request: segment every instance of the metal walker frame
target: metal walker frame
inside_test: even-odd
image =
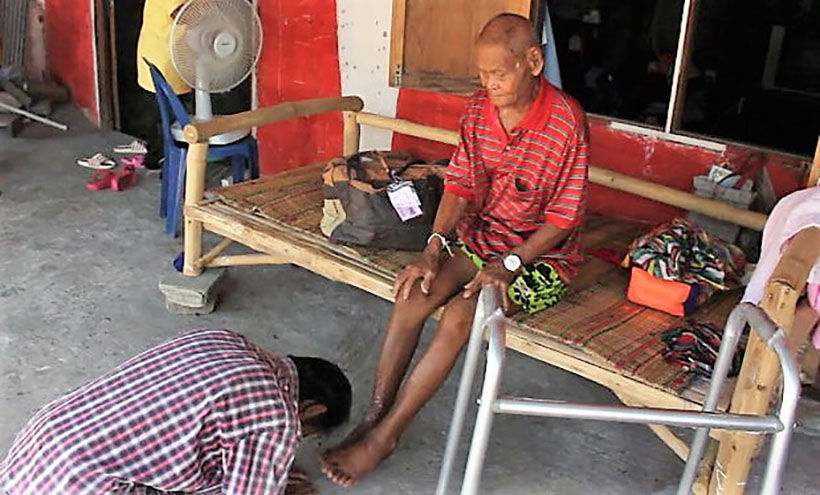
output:
[[[772,495],[778,493],[793,428],[795,412],[800,391],[799,372],[795,361],[788,349],[786,334],[771,321],[761,309],[748,303],[738,304],[728,318],[707,396],[701,411],[587,404],[513,397],[499,397],[499,387],[506,355],[506,319],[501,309],[500,295],[496,289],[485,286],[480,293],[466,353],[464,365],[436,491],[437,495],[446,495],[462,429],[485,332],[489,333],[484,380],[461,492],[462,495],[472,495],[478,491],[494,414],[507,414],[690,427],[698,428],[677,490],[678,495],[690,495],[697,468],[706,447],[709,433],[712,428],[773,434],[761,489],[761,494]],[[776,354],[780,362],[783,381],[781,401],[775,416],[764,416],[718,413],[715,409],[742,331],[747,322]]]

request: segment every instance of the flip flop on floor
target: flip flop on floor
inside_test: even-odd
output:
[[[115,191],[122,191],[136,184],[137,180],[137,175],[134,166],[130,165],[126,165],[125,167],[114,174],[110,181],[111,188]]]
[[[99,153],[87,158],[81,158],[76,160],[77,165],[96,170],[108,170],[113,168],[117,165],[112,159],[100,153]]]
[[[113,176],[114,178],[114,173],[107,170],[96,170],[93,174],[90,180],[86,185],[86,188],[93,191],[97,191],[111,187]]]
[[[147,147],[144,141],[138,140],[136,139],[131,142],[127,144],[122,145],[118,145],[113,148],[114,153],[121,154],[130,154],[143,155],[147,153]]]

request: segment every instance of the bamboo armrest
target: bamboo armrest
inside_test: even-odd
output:
[[[759,231],[763,229],[767,218],[764,214],[739,208],[721,201],[699,197],[691,193],[669,187],[596,166],[590,165],[588,169],[590,182],[688,210],[695,211],[722,220]],[[422,138],[453,145],[459,145],[459,136],[457,132],[440,128],[428,126],[401,119],[392,118],[365,112],[357,112],[356,123],[387,129],[406,135]]]
[[[231,115],[219,116],[204,122],[192,122],[185,126],[184,133],[186,141],[190,144],[206,142],[210,137],[241,129],[246,129],[274,122],[317,114],[339,111],[360,111],[363,107],[363,101],[357,96],[310,99],[284,103]]]
[[[773,311],[767,311],[776,323],[783,328],[790,329],[797,300],[806,284],[809,273],[820,256],[820,228],[814,227],[802,230],[793,238],[768,281],[761,306],[767,309],[766,301],[770,304]]]

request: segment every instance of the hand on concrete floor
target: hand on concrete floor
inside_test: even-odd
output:
[[[316,495],[318,492],[312,481],[310,481],[306,473],[301,469],[293,465],[288,475],[288,481],[285,493],[287,495]]]

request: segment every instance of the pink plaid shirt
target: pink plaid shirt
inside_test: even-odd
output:
[[[0,467],[0,485],[11,495],[81,494],[220,491],[231,494],[282,494],[301,434],[298,413],[298,377],[293,363],[287,358],[274,356],[252,344],[236,333],[219,329],[191,330],[131,359],[100,378],[85,385],[39,410],[21,431]]]

